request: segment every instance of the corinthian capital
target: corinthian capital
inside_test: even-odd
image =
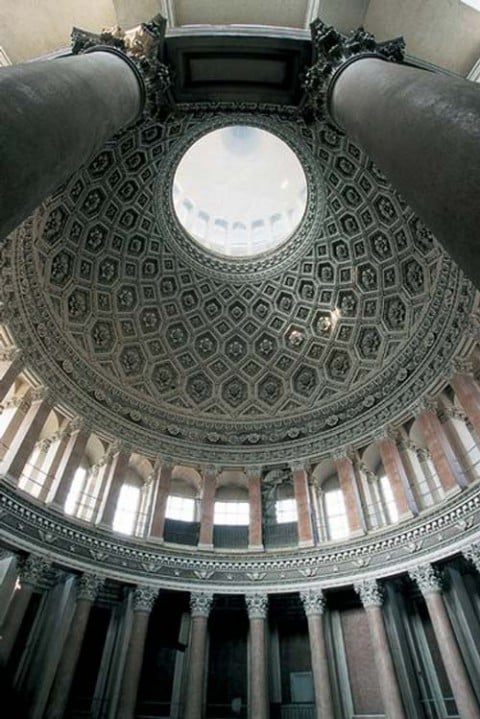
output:
[[[416,582],[423,595],[434,593],[439,593],[442,591],[441,576],[436,568],[430,564],[426,564],[415,568],[409,572],[409,576]]]
[[[375,606],[382,606],[383,600],[382,590],[376,579],[366,580],[353,585],[356,592],[360,597],[362,603],[365,608]]]
[[[300,597],[303,604],[306,615],[323,615],[326,605],[325,597],[322,590],[308,590],[300,592]]]
[[[256,594],[249,594],[245,595],[245,601],[248,615],[250,619],[264,619],[267,617],[268,609],[268,594],[254,593]]]

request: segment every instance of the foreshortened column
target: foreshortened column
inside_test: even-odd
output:
[[[324,108],[332,120],[367,153],[471,280],[480,287],[480,254],[478,250],[478,228],[480,224],[480,204],[478,200],[478,188],[480,184],[480,88],[477,83],[388,61],[401,61],[404,44],[402,38],[378,44],[373,36],[361,29],[347,37],[317,20],[312,26],[312,39],[317,61],[306,75],[306,88],[316,113]]]
[[[204,686],[207,640],[207,626],[213,595],[206,593],[192,593],[190,602],[191,610],[191,625],[189,659],[185,702],[184,719],[199,719],[203,716]]]
[[[334,715],[334,711],[328,666],[328,662],[323,625],[323,616],[325,609],[325,600],[321,590],[310,590],[299,593],[304,607],[308,622],[309,636],[315,696],[316,714],[316,719],[331,719]]]
[[[250,704],[248,716],[257,719],[268,719],[269,715],[268,687],[266,657],[266,631],[265,627],[268,611],[268,596],[264,594],[253,594],[245,596],[250,628],[249,647],[250,651],[249,662],[249,688]]]

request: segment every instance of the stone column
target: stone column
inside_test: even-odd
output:
[[[245,598],[249,620],[250,633],[249,640],[249,668],[250,674],[249,678],[250,698],[249,717],[257,719],[269,719],[269,707],[267,673],[266,656],[266,622],[268,611],[268,594],[246,594]]]
[[[20,397],[15,397],[9,400],[4,408],[7,410],[14,409],[9,418],[9,420],[1,437],[0,448],[0,460],[4,458],[8,451],[22,423],[31,403],[28,391],[27,393]]]
[[[0,402],[2,402],[14,383],[23,366],[21,351],[13,347],[4,350],[0,352],[0,361],[9,363],[7,367],[3,369],[0,380]]]
[[[76,588],[77,596],[76,606],[62,652],[50,694],[45,715],[50,719],[62,719],[67,705],[70,690],[81,649],[91,609],[98,593],[103,583],[103,579],[94,575],[84,574],[78,579]]]
[[[71,485],[74,476],[82,461],[90,434],[89,430],[85,428],[82,420],[78,418],[72,421],[70,429],[71,433],[57,471],[58,482],[52,502],[56,506],[63,508],[65,504]]]
[[[161,466],[157,476],[157,483],[158,485],[153,512],[153,517],[149,536],[157,538],[163,541],[165,520],[166,507],[169,494],[173,468],[172,464],[164,462]]]
[[[203,481],[202,493],[200,509],[200,530],[198,547],[204,549],[213,549],[213,543],[214,506],[215,503],[216,483],[216,469],[208,467],[204,470],[202,475]]]
[[[301,592],[300,596],[307,616],[315,696],[316,714],[316,719],[331,719],[334,715],[334,710],[330,679],[328,667],[329,663],[326,648],[323,624],[323,616],[326,604],[322,590],[307,590]]]
[[[0,667],[5,667],[7,664],[26,611],[35,587],[39,582],[45,571],[48,569],[49,565],[44,559],[30,554],[25,560],[18,560],[18,567],[20,588],[16,590],[12,598],[2,626],[0,640]]]
[[[108,491],[100,522],[104,526],[110,528],[112,527],[121,488],[128,466],[131,452],[122,445],[122,448],[117,450],[111,461],[109,468],[108,476],[106,480],[108,484]]]
[[[299,547],[313,546],[313,537],[308,482],[308,474],[306,469],[302,463],[293,463],[291,467],[293,474],[294,491],[297,510],[297,522]]]
[[[451,378],[450,383],[460,403],[472,425],[476,433],[480,438],[480,388],[473,376],[466,371],[458,372]]]
[[[3,472],[8,475],[14,480],[18,480],[32,452],[42,430],[46,420],[51,410],[51,406],[48,400],[48,391],[43,387],[33,390],[30,396],[31,404],[24,417],[3,459]]]
[[[246,469],[248,481],[249,501],[249,539],[248,546],[250,550],[259,551],[264,550],[262,532],[262,504],[261,481],[261,467],[252,467]]]
[[[478,251],[478,228],[480,224],[480,204],[477,199],[480,182],[479,146],[480,142],[480,94],[476,84],[463,79],[399,64],[402,60],[404,44],[402,38],[378,44],[373,36],[361,29],[347,37],[317,20],[312,25],[312,41],[317,61],[307,74],[305,83],[311,112],[318,116],[322,111],[357,144],[365,151],[467,275],[478,286],[480,282],[480,255]],[[424,228],[416,227],[421,241],[426,235]]]
[[[435,502],[442,501],[445,491],[439,479],[431,469],[431,452],[426,448],[420,447],[416,449],[416,453],[421,470],[424,475],[433,498]]]
[[[207,624],[213,598],[213,594],[205,593],[192,593],[190,601],[191,617],[189,660],[187,676],[184,719],[200,719],[203,715],[204,691],[204,684],[206,664],[207,636]]]
[[[133,605],[133,621],[129,640],[118,703],[116,719],[134,719],[138,688],[141,672],[146,638],[150,614],[158,594],[158,590],[147,586],[137,586],[134,592]]]
[[[480,709],[463,661],[443,600],[440,576],[432,565],[428,564],[416,568],[409,572],[410,577],[417,583],[424,597],[442,658],[450,683],[459,714],[464,719],[480,719]]]
[[[365,533],[366,529],[365,521],[361,507],[352,460],[344,453],[334,457],[340,487],[343,493],[349,526],[351,535],[357,535]]]
[[[406,518],[418,514],[419,510],[412,492],[396,442],[396,437],[392,436],[387,429],[377,441],[377,444],[385,471],[389,479],[396,505],[399,515],[399,519]]]
[[[376,580],[368,580],[357,584],[354,588],[359,595],[367,615],[372,641],[375,665],[377,669],[385,713],[388,719],[408,719],[403,707],[399,686],[394,667],[387,636],[381,607],[383,602],[381,590]]]
[[[0,212],[0,238],[2,239],[33,211],[40,202],[60,186],[69,176],[98,152],[110,137],[139,118],[144,104],[144,88],[140,74],[125,53],[104,47],[101,51],[74,57],[65,57],[46,62],[34,62],[3,68],[0,80],[0,94],[3,99],[0,111],[1,143],[0,163],[2,170],[0,181],[0,194],[2,201]],[[52,231],[61,226],[63,217],[59,214],[52,219]]]
[[[55,482],[58,470],[69,442],[71,430],[70,424],[66,423],[63,427],[56,432],[50,439],[50,447],[47,454],[44,465],[45,479],[39,497],[41,501],[48,502],[52,500],[52,488]]]
[[[451,446],[436,412],[436,407],[434,403],[424,401],[422,404],[425,408],[420,413],[418,417],[419,426],[431,455],[432,460],[443,488],[447,492],[466,486],[466,482],[464,478],[461,474]]]

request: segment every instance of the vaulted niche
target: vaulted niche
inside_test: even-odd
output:
[[[215,253],[230,257],[252,257],[260,255],[280,246],[292,235],[299,225],[305,212],[307,197],[306,177],[299,159],[290,147],[278,137],[262,129],[245,124],[225,127],[206,134],[190,147],[181,159],[175,174],[173,188],[173,205],[179,221],[188,234],[205,248]]]

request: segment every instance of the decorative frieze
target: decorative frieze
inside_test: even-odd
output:
[[[268,595],[263,593],[257,593],[253,594],[245,594],[245,601],[248,615],[250,619],[265,619],[268,614]]]
[[[207,617],[209,616],[213,600],[213,594],[205,592],[192,592],[190,598],[190,608],[192,617],[198,616],[199,617]]]
[[[305,590],[300,592],[300,598],[303,604],[306,615],[323,615],[326,607],[326,601],[323,592],[320,590]]]
[[[355,584],[354,588],[356,592],[360,597],[362,603],[365,608],[375,606],[382,606],[383,602],[383,595],[381,587],[376,579],[369,580],[366,580]]]
[[[417,584],[423,595],[442,592],[441,576],[437,568],[430,564],[428,564],[419,566],[414,569],[409,571],[409,575]]]

